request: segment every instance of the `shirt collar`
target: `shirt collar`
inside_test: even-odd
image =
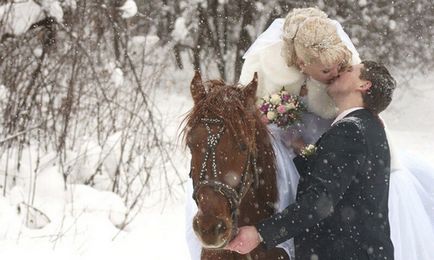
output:
[[[331,125],[333,125],[339,121],[340,120],[347,116],[349,114],[355,111],[362,109],[364,109],[364,107],[355,107],[348,109],[339,114],[336,118]]]

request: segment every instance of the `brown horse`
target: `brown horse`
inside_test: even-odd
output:
[[[279,248],[266,251],[260,246],[247,255],[243,255],[223,249],[236,233],[238,226],[251,225],[274,214],[277,195],[274,155],[266,127],[260,120],[255,104],[257,84],[257,75],[246,87],[230,86],[221,81],[210,81],[203,83],[200,75],[197,71],[191,83],[191,92],[194,102],[194,107],[187,117],[184,132],[187,145],[191,152],[192,157],[191,166],[191,176],[194,188],[193,197],[198,207],[198,211],[193,220],[193,228],[202,245],[201,259],[265,259],[269,260],[278,259],[289,259],[285,251]]]

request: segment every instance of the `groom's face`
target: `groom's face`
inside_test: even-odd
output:
[[[330,84],[328,85],[327,90],[328,94],[332,97],[339,95],[345,95],[350,93],[356,89],[359,86],[363,85],[367,81],[360,79],[361,70],[364,65],[362,64],[358,64],[356,65],[347,67],[344,71],[340,72],[338,77]]]

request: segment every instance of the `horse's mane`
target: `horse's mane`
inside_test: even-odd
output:
[[[184,120],[185,126],[183,130],[184,138],[188,135],[190,129],[197,125],[200,119],[205,117],[222,119],[232,134],[245,142],[250,151],[256,152],[256,136],[258,135],[262,137],[267,134],[266,128],[260,120],[256,110],[252,111],[253,108],[246,108],[245,104],[246,100],[242,87],[238,85],[226,85],[222,80],[211,80],[204,83],[206,88],[208,89],[206,97],[202,100],[198,102],[188,114]]]

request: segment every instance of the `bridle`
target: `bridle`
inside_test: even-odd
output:
[[[247,159],[245,163],[244,172],[241,177],[240,185],[237,189],[218,180],[218,176],[222,173],[218,169],[216,159],[216,148],[224,132],[225,128],[223,119],[219,118],[210,118],[204,117],[199,120],[205,125],[208,134],[207,139],[207,148],[203,159],[201,165],[199,180],[199,183],[194,187],[193,194],[193,198],[198,205],[197,196],[197,191],[204,187],[211,187],[212,189],[220,194],[229,201],[231,213],[231,218],[233,226],[231,237],[234,237],[237,231],[238,223],[238,209],[242,199],[245,196],[251,185],[252,180],[249,179],[249,173],[253,168],[254,176],[253,183],[255,188],[259,188],[259,174],[256,163],[256,156],[250,151],[248,151]],[[209,159],[211,162],[212,177],[207,176],[207,166]],[[210,125],[217,125],[219,131],[213,135]],[[190,169],[190,177],[192,172]]]

